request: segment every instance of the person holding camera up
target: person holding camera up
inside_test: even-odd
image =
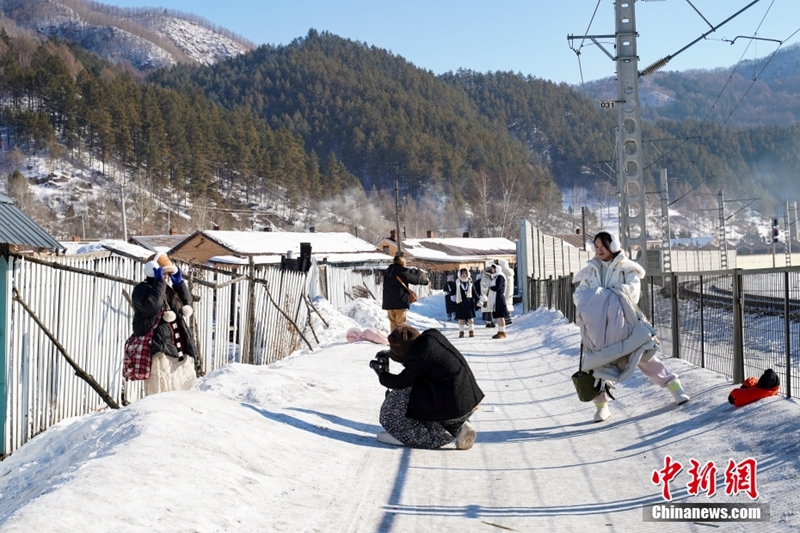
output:
[[[438,330],[430,329],[421,333],[409,325],[399,325],[388,337],[390,350],[381,352],[370,362],[370,366],[377,374],[381,384],[389,389],[380,411],[380,423],[386,431],[378,434],[378,440],[385,443],[428,449],[437,449],[449,443],[455,438],[457,449],[466,450],[471,448],[478,434],[468,420],[484,396],[463,356]],[[403,371],[396,375],[389,372],[389,358],[404,365]]]
[[[390,324],[390,333],[400,324],[407,324],[407,310],[411,305],[409,285],[428,285],[427,275],[415,268],[407,268],[404,252],[398,252],[394,257],[393,263],[386,268],[383,284],[383,303],[382,308],[387,311]]]

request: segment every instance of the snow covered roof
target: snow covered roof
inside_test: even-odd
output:
[[[385,253],[378,252],[345,253],[337,254],[313,253],[313,245],[312,248],[312,256],[318,261],[326,261],[331,264],[350,263],[371,263],[387,265],[393,259]],[[249,263],[249,258],[252,257],[254,264],[280,264],[282,255],[266,255],[248,256],[247,258],[230,255],[222,255],[220,256],[214,256],[209,259],[210,263],[237,265],[245,265]],[[298,254],[293,255],[297,258]]]
[[[182,242],[189,236],[185,234],[181,235],[150,235],[134,236],[130,238],[131,242],[155,252],[166,252]]]
[[[0,193],[0,243],[4,244],[28,246],[56,250],[63,250],[64,248],[58,241],[17,207],[12,199]]]
[[[61,243],[65,251],[65,255],[76,255],[110,251],[119,255],[130,257],[144,261],[154,253],[146,248],[117,239],[109,239],[90,242],[65,242]]]
[[[286,256],[290,251],[293,258],[300,258],[300,243],[310,243],[312,256],[318,261],[341,264],[385,264],[391,261],[391,257],[380,251],[372,244],[345,232],[268,232],[236,231],[201,231],[189,236],[170,250],[170,255],[192,262],[234,264],[247,264],[251,256],[256,264],[279,264],[282,256]]]
[[[349,253],[364,252],[377,252],[376,246],[346,232],[274,232],[230,231],[204,231],[198,233],[239,255],[243,256],[260,255],[284,255],[290,250],[295,254],[299,256],[301,243],[310,243],[313,254]]]
[[[465,238],[445,238],[403,239],[402,244],[403,251],[414,258],[435,261],[483,261],[503,256],[516,256],[516,243],[508,239],[502,238],[480,238],[469,237]]]

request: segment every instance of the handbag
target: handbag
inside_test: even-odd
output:
[[[143,336],[131,335],[126,341],[124,347],[123,378],[128,381],[145,380],[149,379],[151,368],[151,363],[150,344],[156,328],[160,322],[163,312],[163,308],[159,312],[152,328]]]
[[[399,276],[396,276],[397,281],[408,291],[410,303],[414,303],[418,300],[417,295],[413,290],[409,289]]]
[[[580,354],[579,370],[572,375],[571,378],[574,385],[580,401],[585,402],[591,401],[600,394],[603,388],[602,384],[602,380],[596,380],[593,374],[593,371],[585,372],[581,370],[583,359],[583,343],[581,343]]]

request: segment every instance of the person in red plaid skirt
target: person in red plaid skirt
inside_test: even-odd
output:
[[[144,268],[146,279],[135,287],[131,296],[134,310],[133,325],[133,335],[144,335],[154,328],[150,346],[151,362],[150,376],[145,382],[145,391],[147,395],[175,390],[189,390],[197,388],[197,377],[195,369],[197,350],[189,329],[187,322],[192,313],[192,296],[179,268],[173,264],[163,252],[150,257]]]

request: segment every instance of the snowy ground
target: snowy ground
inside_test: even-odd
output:
[[[796,403],[776,396],[736,410],[725,400],[733,385],[720,375],[672,359],[667,364],[680,375],[693,401],[678,408],[668,393],[652,386],[639,373],[618,388],[618,401],[611,403],[612,419],[600,424],[592,424],[593,405],[579,402],[568,379],[578,364],[578,330],[555,312],[542,310],[515,319],[507,340],[490,340],[494,330],[478,327],[476,338],[457,339],[457,325],[445,322],[441,293],[414,305],[409,319],[416,327],[440,327],[466,355],[487,398],[472,419],[479,432],[474,448],[458,452],[452,444],[435,452],[397,447],[376,442],[378,412],[384,391],[367,363],[381,347],[370,343],[346,344],[343,334],[355,321],[370,327],[382,313],[374,303],[362,301],[335,318],[329,305],[320,307],[333,320],[323,336],[328,345],[311,353],[300,353],[265,368],[233,364],[202,379],[201,391],[160,394],[120,409],[67,420],[40,435],[0,464],[0,532],[244,532],[599,531],[800,531],[799,496],[800,409]],[[652,471],[662,469],[667,455],[685,466],[670,485],[675,502],[750,503],[748,495],[726,495],[724,473],[728,460],[757,459],[758,502],[770,505],[771,523],[644,523],[642,506],[662,502],[662,487],[651,482]],[[687,495],[689,459],[717,464],[717,495]]]

